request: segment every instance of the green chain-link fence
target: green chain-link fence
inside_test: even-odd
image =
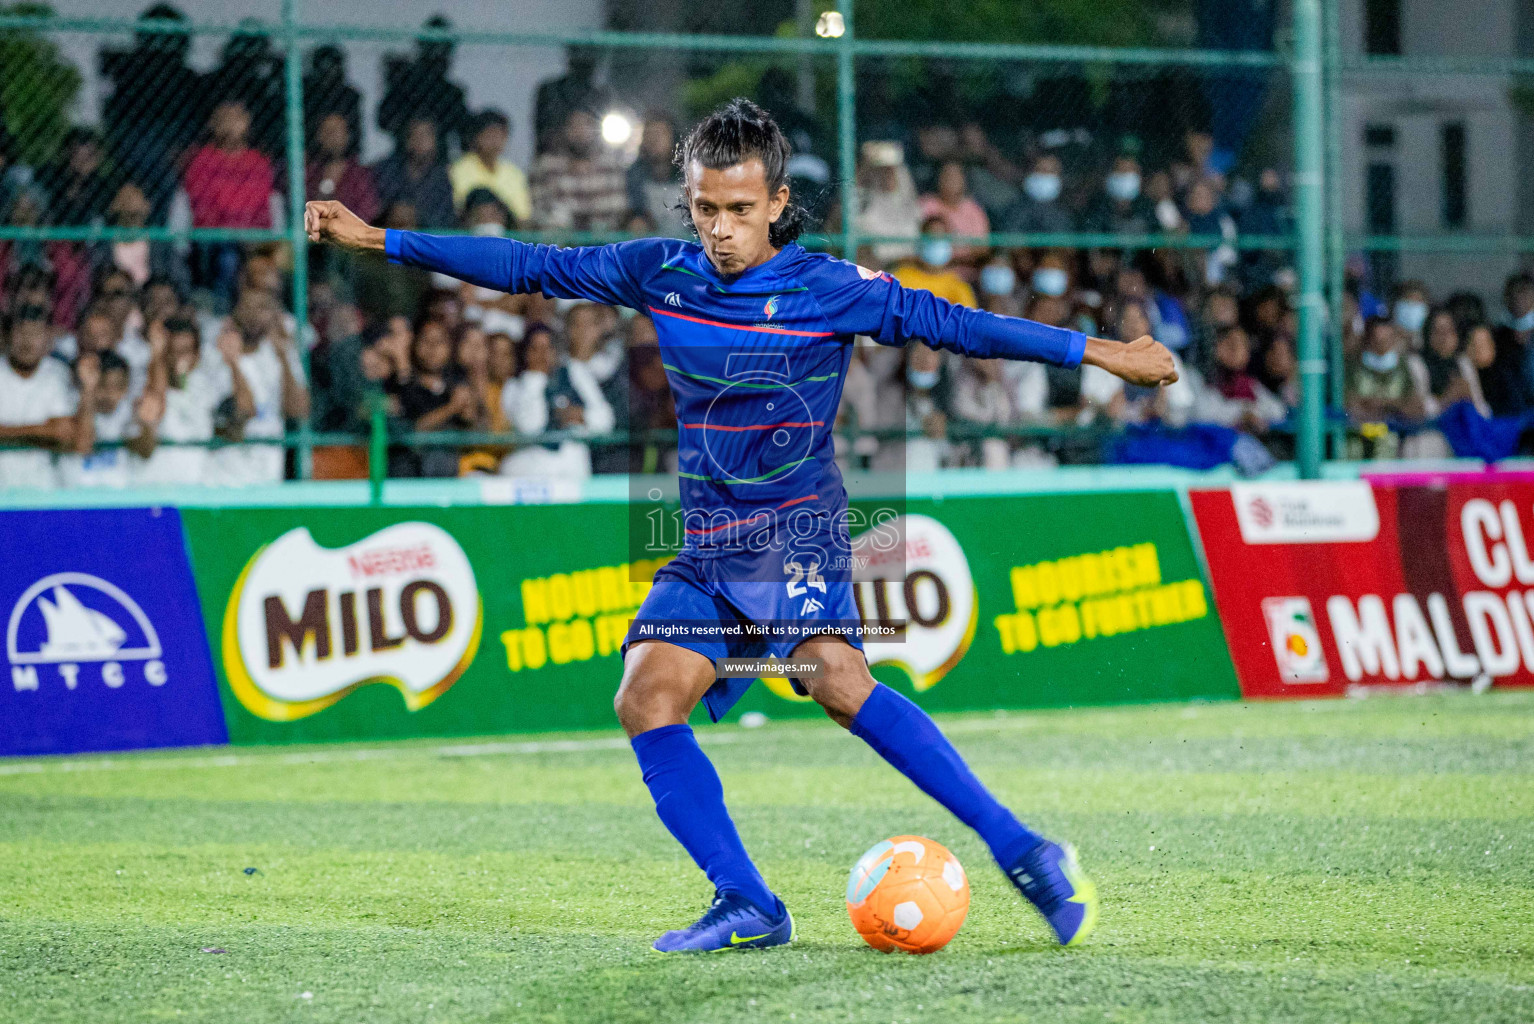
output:
[[[960,163],[968,193],[987,214],[981,230],[951,222],[956,249],[993,247],[1022,274],[1047,264],[1050,249],[1086,250],[1070,259],[1080,294],[1092,295],[1131,260],[1151,289],[1180,281],[1195,295],[1225,285],[1249,296],[1277,282],[1291,297],[1300,398],[1294,422],[1300,470],[1313,476],[1326,452],[1329,409],[1333,454],[1341,454],[1349,321],[1326,313],[1349,291],[1388,300],[1393,285],[1415,276],[1436,277],[1495,304],[1502,280],[1531,246],[1520,217],[1479,208],[1488,202],[1516,203],[1482,182],[1486,103],[1499,106],[1495,130],[1519,136],[1532,62],[1479,63],[1352,56],[1341,38],[1337,4],[1297,0],[1267,49],[1089,47],[878,38],[859,34],[852,0],[770,37],[613,32],[558,33],[458,31],[443,23],[400,29],[324,24],[286,0],[280,22],[213,26],[154,9],[139,19],[63,19],[21,4],[0,17],[0,285],[11,304],[46,286],[55,321],[72,330],[91,312],[103,267],[142,264],[225,309],[263,246],[289,283],[292,322],[308,324],[311,294],[329,306],[337,290],[377,313],[399,297],[397,281],[305,244],[300,223],[304,198],[341,198],[379,224],[462,231],[499,218],[516,237],[575,244],[684,230],[663,197],[676,187],[662,147],[647,151],[639,128],[657,111],[681,125],[726,97],[749,94],[780,116],[802,154],[794,179],[814,218],[810,243],[883,264],[913,250],[916,195],[941,189],[945,164]],[[482,145],[499,150],[498,119],[467,101],[464,74],[511,74],[524,63],[559,69],[573,70],[509,117],[519,175],[459,174],[451,165]],[[610,177],[586,194],[550,188],[539,154],[574,109],[592,109]],[[1396,189],[1422,168],[1411,134],[1417,122],[1434,124],[1441,210],[1426,228]],[[94,123],[74,125],[83,71],[68,55],[92,51],[103,94]],[[304,476],[315,437],[306,418],[290,437]],[[378,65],[380,89],[365,99],[352,83]],[[606,84],[579,88],[579,67],[606,68]],[[654,175],[631,175],[621,165],[654,158]],[[1115,199],[1113,177],[1138,180]],[[1061,178],[1057,198],[1035,179]]]

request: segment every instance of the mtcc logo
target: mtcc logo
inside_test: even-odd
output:
[[[152,686],[161,686],[168,680],[160,640],[148,617],[128,593],[104,579],[82,572],[60,572],[41,578],[25,591],[10,612],[6,634],[6,654],[15,691],[38,691],[43,683],[61,681],[69,691],[83,683],[99,683],[116,690],[135,677]]]

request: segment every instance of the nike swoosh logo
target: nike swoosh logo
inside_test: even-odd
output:
[[[1066,901],[1087,904],[1095,897],[1095,886],[1086,877],[1080,868],[1073,850],[1062,860],[1059,866],[1074,890],[1073,895]]]
[[[771,933],[764,933],[760,935],[744,937],[740,937],[736,932],[732,931],[730,941],[732,945],[736,945],[768,937]]]

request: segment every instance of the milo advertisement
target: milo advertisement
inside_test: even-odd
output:
[[[401,509],[355,508],[186,510],[185,525],[232,742],[286,742],[433,735],[457,735],[607,726],[613,724],[612,701],[621,665],[616,646],[646,586],[631,584],[620,505],[563,505]]]
[[[870,642],[865,647],[876,678],[901,688],[929,710],[963,710],[1234,697],[1238,687],[1223,636],[1175,492],[1118,492],[907,500],[899,523],[904,531],[903,579],[887,578],[874,558],[854,571],[857,603],[865,622],[904,622],[896,643]],[[744,708],[775,714],[760,689],[741,703]]]
[[[187,510],[183,513],[232,742],[273,742],[608,727],[621,670],[621,641],[662,560],[628,561],[626,509],[620,504],[398,509]],[[937,711],[1236,696],[1235,673],[1174,492],[907,499],[903,514],[880,524],[881,543],[854,536],[854,593],[859,614],[872,631],[865,645],[875,676]],[[820,714],[783,679],[763,679],[735,709],[778,717]]]

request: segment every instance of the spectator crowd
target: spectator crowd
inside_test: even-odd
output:
[[[443,477],[479,473],[578,475],[673,468],[673,411],[652,323],[628,309],[490,291],[418,270],[313,247],[305,323],[291,313],[291,254],[282,243],[180,242],[0,240],[0,487],[276,482],[297,471],[288,437],[305,422],[320,436],[315,469],[325,476],[361,473],[361,449],[332,435],[361,436],[379,409],[390,423],[390,475]],[[901,350],[857,339],[838,424],[848,467],[1038,466],[1099,459],[1103,434],[1131,426],[1210,424],[1254,437],[1277,459],[1293,454],[1288,423],[1299,399],[1295,281],[1288,251],[1238,243],[1292,231],[1283,171],[1236,164],[1195,124],[1151,160],[1138,137],[1012,130],[930,116],[908,124],[873,123],[858,151],[856,210],[844,211],[812,131],[795,129],[794,187],[825,231],[837,232],[848,215],[866,240],[856,260],[956,303],[1127,341],[1150,334],[1175,352],[1182,380],[1161,390],[1130,387],[1102,372],[958,357],[913,342]],[[536,155],[526,169],[506,155],[517,124],[499,109],[471,110],[451,74],[452,44],[433,40],[386,62],[376,126],[394,142],[390,155],[370,164],[360,159],[364,117],[339,47],[316,47],[305,70],[305,196],[339,200],[375,225],[500,235],[527,229],[685,235],[671,115],[646,115],[634,152],[605,140],[602,119],[616,101],[598,81],[596,53],[573,48],[568,73],[539,87],[530,126]],[[185,35],[144,32],[133,50],[102,57],[116,90],[104,105],[103,128],[69,128],[49,160],[31,159],[0,108],[0,225],[280,229],[288,209],[281,57],[259,33],[235,34],[211,73],[189,68]],[[1362,259],[1351,261],[1341,325],[1348,455],[1361,459],[1451,455],[1451,444],[1433,425],[1451,408],[1508,417],[1534,410],[1534,278],[1510,277],[1496,310],[1471,293],[1436,294],[1427,282],[1406,281],[1381,294]],[[1184,236],[1183,243],[1152,248],[1068,247],[1070,234]],[[176,21],[181,14],[162,4],[143,16]],[[989,245],[991,234],[1022,236],[1016,245]]]

